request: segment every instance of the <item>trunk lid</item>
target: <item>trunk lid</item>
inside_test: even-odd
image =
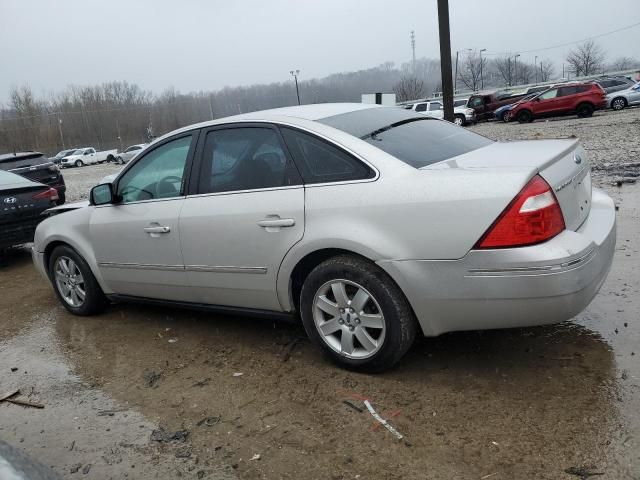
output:
[[[591,182],[590,163],[577,139],[567,139],[565,140],[539,140],[508,142],[497,142],[491,145],[439,163],[424,167],[423,170],[448,168],[477,169],[495,169],[498,176],[502,170],[527,169],[530,177],[538,173],[552,188],[562,210],[567,230],[575,231],[580,227],[589,214],[591,203]]]

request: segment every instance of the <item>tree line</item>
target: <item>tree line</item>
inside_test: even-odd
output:
[[[172,87],[156,94],[129,82],[110,82],[92,86],[71,86],[47,97],[36,97],[28,84],[12,88],[6,105],[0,107],[0,152],[35,150],[51,155],[60,150],[91,145],[99,149],[123,149],[132,144],[143,143],[177,128],[198,122],[251,111],[294,105],[297,101],[293,81],[223,88],[219,90],[182,93]],[[439,60],[424,58],[398,65],[387,62],[372,68],[351,72],[333,74],[323,78],[300,81],[301,103],[360,102],[362,93],[396,92],[397,102],[427,97],[441,90]],[[459,57],[454,74],[457,90],[474,90],[548,81],[558,77],[558,70],[549,59],[541,59],[532,65],[515,56],[488,58],[472,50]],[[605,57],[599,46],[592,42],[586,42],[569,53],[566,60],[573,75],[591,75],[605,69]],[[638,61],[622,57],[608,66],[612,70],[622,70],[638,67]]]

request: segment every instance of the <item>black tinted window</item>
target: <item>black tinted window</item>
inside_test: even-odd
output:
[[[576,86],[568,86],[566,87],[562,87],[558,89],[558,97],[573,95],[577,93],[578,91],[578,87]]]
[[[360,138],[414,167],[419,168],[475,150],[491,144],[491,140],[445,121],[440,121],[409,111],[389,107],[373,109],[361,110],[326,118],[319,121],[344,131]],[[368,126],[369,132],[362,134],[362,126]]]
[[[305,183],[318,183],[364,179],[373,177],[374,173],[369,167],[337,147],[314,136],[300,131],[288,128],[282,128],[284,139],[299,168]]]
[[[422,111],[426,111],[427,109],[427,104],[420,104],[416,105],[415,111],[421,112]]]
[[[209,193],[279,187],[300,184],[296,169],[287,158],[281,144],[276,131],[270,128],[247,127],[216,130],[209,132],[206,137],[202,161],[202,169],[199,182],[199,193]]]

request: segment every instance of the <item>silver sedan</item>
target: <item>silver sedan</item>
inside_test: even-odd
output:
[[[75,315],[95,315],[111,301],[162,303],[221,311],[299,317],[311,339],[333,359],[345,367],[378,371],[392,366],[407,352],[418,332],[431,337],[450,331],[530,326],[565,321],[582,311],[596,295],[610,268],[615,245],[615,209],[611,198],[591,185],[590,165],[577,140],[546,140],[498,143],[446,122],[408,110],[360,104],[323,104],[264,111],[193,125],[168,134],[149,145],[110,182],[91,190],[90,205],[54,215],[38,225],[33,251],[34,264],[51,283],[61,303]]]

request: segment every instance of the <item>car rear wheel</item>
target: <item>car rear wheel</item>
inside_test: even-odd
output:
[[[627,100],[623,97],[619,97],[614,99],[611,103],[611,108],[616,111],[624,109],[627,105]]]
[[[464,115],[456,115],[455,114],[453,123],[459,126],[464,126],[466,122],[465,123],[465,119]]]
[[[528,110],[523,110],[519,112],[518,111],[517,118],[518,122],[521,123],[529,123],[533,121],[533,117],[532,113]]]
[[[78,160],[75,162],[75,166],[78,167],[82,167],[84,164],[81,160]]]
[[[49,276],[53,284],[54,289],[57,296],[65,308],[73,314],[85,316],[96,314],[103,310],[107,303],[105,296],[86,262],[75,250],[67,246],[58,246],[52,252],[49,262]]]
[[[121,158],[123,157],[117,157],[116,162],[118,164],[123,165],[124,163],[123,159]]]
[[[367,261],[353,256],[338,256],[327,260],[316,267],[304,281],[300,298],[300,309],[303,325],[308,335],[332,360],[347,368],[369,371],[381,371],[391,367],[402,358],[414,341],[417,327],[413,313],[403,293],[384,271]]]
[[[581,118],[591,117],[593,113],[594,109],[593,106],[587,103],[584,103],[577,106],[576,112],[577,116]]]

